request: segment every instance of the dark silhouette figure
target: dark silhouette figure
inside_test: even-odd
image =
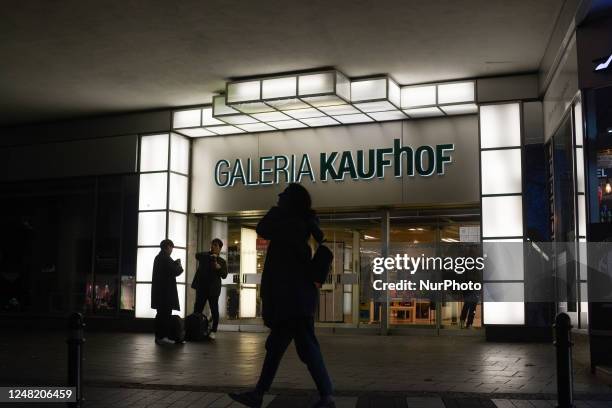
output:
[[[173,241],[167,239],[160,242],[160,252],[155,258],[153,267],[151,295],[151,308],[156,309],[157,313],[155,319],[155,342],[158,344],[170,344],[174,342],[169,339],[171,332],[171,318],[172,310],[180,310],[176,279],[183,271],[181,264],[180,259],[174,260],[170,257],[174,247]]]
[[[209,252],[205,252],[197,253],[198,267],[193,281],[191,287],[196,290],[196,299],[194,307],[194,313],[202,313],[207,301],[211,311],[213,324],[209,337],[214,340],[219,321],[219,298],[221,291],[221,279],[226,278],[228,274],[226,261],[219,256],[223,244],[220,239],[216,238],[211,241],[211,247]]]
[[[278,205],[270,209],[257,226],[257,234],[270,241],[263,271],[261,286],[262,312],[264,323],[271,330],[266,342],[266,355],[259,380],[254,391],[230,395],[233,399],[250,407],[257,407],[261,406],[263,396],[270,388],[285,351],[291,342],[294,341],[298,356],[307,366],[321,397],[314,407],[335,407],[332,395],[332,386],[314,330],[314,315],[317,303],[318,293],[313,274],[309,267],[312,254],[308,241],[312,235],[319,243],[323,242],[323,234],[318,225],[318,220],[315,213],[311,208],[311,199],[306,189],[299,184],[291,183],[279,196]]]
[[[464,303],[462,309],[460,317],[460,324],[462,328],[469,329],[473,324],[474,319],[477,305],[479,300],[478,295],[476,291],[464,291],[463,298]]]

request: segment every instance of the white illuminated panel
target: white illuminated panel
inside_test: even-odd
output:
[[[344,293],[343,296],[343,314],[348,315],[352,314],[352,294],[350,293]]]
[[[521,148],[515,149],[489,150],[481,152],[482,195],[493,194],[509,194],[522,192],[521,163]]]
[[[426,108],[420,108],[408,109],[404,110],[404,114],[405,113],[412,118],[424,118],[429,117],[444,116],[444,114],[439,108],[435,107],[428,107]]]
[[[181,261],[181,266],[183,267],[183,271],[180,275],[176,277],[177,283],[185,283],[186,277],[186,272],[185,274],[187,262],[187,257],[186,250],[184,249],[178,248],[174,248],[174,249],[171,255],[172,259],[177,260],[175,259],[180,259]],[[175,244],[176,246],[176,241]]]
[[[226,123],[233,125],[240,125],[253,123],[257,123],[258,121],[252,117],[248,115],[232,115],[230,116],[225,116],[222,120]]]
[[[246,228],[241,228],[240,247],[240,281],[243,282],[243,276],[247,274],[257,274],[257,251],[256,246],[257,234],[255,230]],[[240,318],[251,318],[256,316],[256,284],[242,284],[240,291]]]
[[[140,174],[139,199],[139,210],[162,210],[166,208],[167,190],[167,173],[150,173]]]
[[[578,193],[585,193],[585,184],[584,161],[584,155],[582,146],[575,149],[576,165],[576,188]]]
[[[475,89],[474,82],[463,82],[459,83],[438,84],[438,104],[445,104],[465,102],[473,102],[475,99]]]
[[[404,115],[401,111],[395,110],[394,111],[378,112],[372,112],[368,114],[372,118],[377,121],[383,121],[396,120],[407,119],[406,115]]]
[[[224,125],[225,123],[213,117],[213,109],[211,108],[203,108],[202,111],[202,126],[209,126]]]
[[[267,123],[277,129],[283,129],[302,128],[307,126],[303,124],[296,120],[288,120],[284,121],[272,122]]]
[[[304,96],[328,93],[332,93],[335,91],[334,86],[334,72],[325,72],[327,73],[322,73],[306,75],[300,75],[298,81],[298,93],[300,96]]]
[[[354,102],[365,101],[379,99],[386,99],[387,95],[387,78],[377,78],[379,79],[360,80],[351,82],[351,101]]]
[[[166,237],[166,212],[140,212],[138,218],[138,246],[159,246],[160,242]]]
[[[170,170],[186,174],[190,173],[189,172],[189,165],[190,145],[189,140],[182,136],[174,134],[171,134],[171,155]]]
[[[355,114],[360,113],[359,110],[348,104],[343,104],[345,105],[340,105],[324,107],[320,107],[319,109],[325,113],[329,115],[342,115]]]
[[[524,248],[522,239],[502,240],[488,240],[484,239],[482,243],[483,253],[486,257],[485,266],[483,273],[483,281],[496,281],[503,280],[507,281],[514,280],[524,280]]]
[[[155,318],[156,310],[151,308],[151,284],[147,283],[136,283],[136,297],[135,318]]]
[[[173,128],[191,127],[195,127],[200,126],[201,114],[201,109],[192,109],[194,110],[178,111],[173,113]]]
[[[297,89],[297,77],[284,77],[280,78],[266,79],[262,81],[262,99],[284,98],[295,97]]]
[[[141,137],[140,154],[140,172],[151,171],[168,170],[168,134],[145,136]]]
[[[400,86],[394,81],[389,78],[388,81],[388,100],[398,108],[401,106],[401,93]]]
[[[410,86],[401,88],[401,106],[403,109],[408,108],[412,108],[424,106],[435,105],[436,103],[436,85],[428,85],[426,86]]]
[[[502,196],[500,197],[482,197],[482,232],[483,238],[490,237],[500,237],[523,236],[522,211],[522,196]]]
[[[153,265],[155,257],[159,254],[160,250],[159,248],[137,248],[137,258],[136,281],[139,282],[152,282],[152,275]]]
[[[267,131],[271,131],[275,130],[274,128],[266,124],[262,123],[253,123],[255,124],[251,124],[239,125],[238,127],[247,132],[256,132]]]
[[[357,103],[353,105],[363,112],[375,112],[390,111],[397,110],[390,102],[386,101],[378,101],[374,102]]]
[[[325,96],[302,97],[306,102],[315,107],[321,107],[338,105],[342,105],[346,104],[346,101],[334,95],[323,95]]]
[[[513,325],[522,325],[525,323],[524,314],[524,302],[483,302],[483,306],[484,324]]]
[[[275,109],[262,102],[251,102],[249,103],[241,103],[233,104],[232,107],[244,113],[249,114],[267,112],[275,111],[273,110]]]
[[[286,120],[290,120],[291,118],[283,113],[279,112],[268,112],[270,113],[265,113],[253,114],[252,116],[256,119],[264,122],[279,121]]]
[[[296,98],[291,98],[287,99],[277,100],[266,101],[266,103],[274,107],[279,110],[284,111],[288,110],[301,109],[309,108],[309,105]]]
[[[353,114],[351,115],[333,116],[334,118],[344,124],[356,123],[365,122],[372,122],[373,120],[369,117],[364,114]]]
[[[351,81],[344,75],[336,70],[336,88],[335,90],[337,95],[343,98],[347,101],[351,101]]]
[[[186,247],[187,229],[187,216],[183,214],[173,212],[169,212],[168,233],[168,238],[173,241],[174,245],[178,247]]]
[[[582,114],[582,110],[581,103],[577,102],[574,107],[574,122],[575,146],[583,146],[583,129]]]
[[[239,114],[240,112],[228,106],[227,105],[225,96],[214,96],[213,99],[213,116]]]
[[[194,137],[198,137],[213,136],[216,134],[205,129],[200,127],[200,128],[181,129],[180,132],[186,136],[194,138]]]
[[[187,212],[188,206],[188,177],[172,173],[170,175],[170,198],[169,209],[182,212]]]
[[[321,117],[325,116],[325,114],[318,110],[314,108],[304,108],[306,109],[287,110],[285,113],[295,119],[301,119],[310,118]]]
[[[577,203],[578,225],[578,234],[581,236],[586,236],[586,210],[585,195],[582,194],[577,196]]]
[[[481,148],[517,147],[521,146],[520,114],[520,105],[516,103],[506,104],[486,105],[480,106],[480,128]]]
[[[246,81],[244,82],[229,83],[227,87],[227,102],[230,103],[250,101],[255,101],[260,99],[260,81]]]
[[[243,133],[244,131],[234,126],[228,125],[224,126],[220,126],[210,127],[206,129],[220,135],[232,134],[237,133]]]
[[[478,108],[476,104],[471,103],[469,104],[461,104],[444,106],[440,106],[441,110],[448,115],[457,115],[470,114],[474,114],[478,112]]]
[[[155,318],[156,310],[151,308],[151,284],[147,283],[136,283],[136,303],[135,318]],[[172,314],[184,317],[185,307],[185,285],[180,283],[176,285],[178,294],[180,311],[172,311]]]
[[[332,118],[328,117],[320,117],[318,118],[311,118],[301,119],[301,121],[309,126],[314,127],[323,126],[338,125],[339,123]]]

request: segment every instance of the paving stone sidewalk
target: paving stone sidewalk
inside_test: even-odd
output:
[[[83,408],[106,408],[111,407],[124,408],[236,408],[244,406],[233,401],[224,393],[154,389],[87,387],[84,393],[86,399],[83,404]],[[358,396],[339,396],[335,398],[337,408],[552,408],[556,407],[556,401],[543,399],[492,399],[481,397],[458,397],[430,395],[426,396],[415,396],[375,394],[365,394]],[[312,393],[294,393],[286,395],[267,395],[262,406],[266,408],[295,408],[310,407],[316,400],[316,396]],[[612,408],[612,401],[580,400],[575,403],[575,408]],[[14,406],[32,407],[32,404],[19,404]],[[49,408],[52,404],[44,404]]]
[[[347,397],[376,393],[403,393],[407,395],[416,393],[480,395],[487,398],[552,399],[556,391],[554,348],[552,344],[490,343],[481,338],[472,337],[378,336],[356,334],[344,335],[324,334],[319,337],[324,356],[338,395]],[[129,333],[86,333],[84,380],[89,386],[122,387],[162,390],[172,389],[181,391],[223,393],[233,389],[247,389],[255,383],[263,361],[266,335],[262,333],[220,332],[216,341],[156,347],[151,334]],[[6,331],[0,339],[0,385],[64,385],[66,378],[66,351],[65,334],[61,332],[28,332]],[[589,372],[587,343],[578,339],[574,352],[575,388],[578,399],[612,399],[612,388]],[[306,368],[299,360],[293,347],[289,347],[272,388],[273,393],[283,396],[292,391],[313,392],[314,386]]]

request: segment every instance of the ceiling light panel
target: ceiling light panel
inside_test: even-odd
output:
[[[295,98],[297,93],[297,76],[292,76],[290,77],[286,77],[267,79],[262,80],[262,99]]]
[[[393,105],[392,109],[399,108],[401,104],[401,93],[399,85],[392,79],[388,77],[378,78],[359,79],[351,82],[351,100],[353,103],[366,102],[373,102],[382,101],[387,102]]]
[[[401,105],[402,109],[407,109],[419,107],[436,105],[437,101],[436,94],[436,85],[428,85],[426,86],[409,86],[401,88]]]
[[[404,111],[409,117],[414,118],[424,118],[429,117],[444,116],[444,113],[437,107],[428,107],[426,108],[421,108],[405,109]]]
[[[340,105],[324,107],[320,107],[319,109],[323,112],[329,115],[339,115],[356,114],[361,112],[351,105],[347,104],[343,104],[345,105]]]
[[[267,104],[275,108],[275,109],[283,111],[288,110],[303,109],[308,108],[311,106],[297,98],[287,98],[289,99],[272,100],[266,101],[266,105]]]
[[[212,136],[216,134],[212,132],[205,129],[201,127],[198,128],[193,128],[181,129],[179,132],[184,135],[192,138],[197,137]]]
[[[243,130],[247,132],[256,132],[269,131],[273,131],[276,129],[264,123],[255,123],[251,124],[248,124],[236,126]]]
[[[338,122],[332,118],[327,116],[322,116],[324,117],[313,118],[309,118],[301,119],[301,123],[302,122],[309,126],[313,127],[326,126],[335,125],[339,125],[339,122]]]
[[[248,81],[232,82],[227,84],[226,95],[227,93],[227,103],[230,104],[242,102],[255,102],[261,100],[261,81],[257,80],[253,81]]]
[[[385,121],[398,120],[407,119],[407,116],[400,111],[398,110],[393,110],[395,111],[373,112],[367,114],[372,118],[377,121]]]
[[[235,125],[239,125],[252,123],[256,123],[259,121],[248,115],[231,115],[229,116],[222,117],[222,121],[223,121],[228,124]]]
[[[302,128],[306,127],[306,125],[296,120],[284,120],[286,121],[271,122],[267,123],[277,129],[283,130],[285,129]]]
[[[283,113],[279,112],[270,112],[266,113],[254,114],[252,116],[256,119],[261,121],[264,122],[279,121],[286,120],[290,120],[291,118]]]
[[[346,103],[350,101],[351,87],[351,82],[345,75],[337,71],[325,71],[327,72],[298,75],[298,95],[302,100],[315,107],[336,105]]]
[[[209,127],[205,129],[208,130],[218,135],[225,135],[237,133],[244,133],[244,131],[234,126],[227,125],[225,126],[221,126]]]
[[[290,110],[285,111],[286,114],[296,119],[313,118],[325,116],[325,113],[321,112],[321,111],[314,108],[308,108],[304,109],[300,109]]]
[[[476,104],[472,103],[470,104],[456,104],[452,105],[440,106],[440,110],[441,109],[448,115],[474,114],[478,112],[478,108]]]
[[[359,114],[343,115],[337,116],[333,116],[333,118],[339,121],[344,124],[359,123],[372,122],[373,120],[368,116],[364,114],[360,113]]]
[[[225,123],[215,118],[213,116],[213,109],[210,107],[206,107],[202,109],[202,126],[209,126],[222,125]]]
[[[173,113],[173,128],[178,128],[195,127],[200,126],[201,116],[201,109],[192,109],[190,110],[177,111]]]
[[[232,105],[232,109],[233,108],[243,113],[248,114],[260,113],[267,112],[271,112],[276,110],[274,108],[262,102],[250,102],[248,103],[237,103]]]
[[[438,84],[438,104],[445,104],[467,102],[475,102],[475,84],[472,80],[466,82],[459,82],[442,84]]]

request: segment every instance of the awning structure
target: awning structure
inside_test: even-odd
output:
[[[401,86],[389,76],[377,76],[353,79],[336,70],[317,71],[228,82],[224,94],[214,96],[211,104],[196,108],[178,110],[173,113],[173,130],[188,137],[200,137],[304,128],[411,119],[451,115],[475,114],[478,110],[475,100],[475,81],[459,81],[430,84]]]

